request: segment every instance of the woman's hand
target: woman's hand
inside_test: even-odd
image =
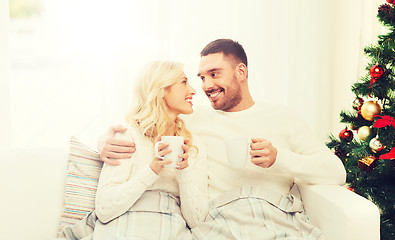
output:
[[[185,138],[183,146],[182,144],[182,149],[185,150],[183,154],[178,155],[178,157],[182,159],[181,162],[177,162],[177,169],[183,169],[189,166],[188,160],[189,156],[188,152],[189,148],[186,144],[191,140],[187,138]],[[172,163],[172,159],[162,159],[155,156],[153,160],[150,165],[150,168],[157,174],[159,174],[162,170],[165,164],[166,165]],[[172,150],[168,148],[169,144],[165,143],[161,143],[158,147],[158,155],[162,157],[171,152]],[[158,136],[156,140],[156,142],[160,141],[162,136]]]
[[[190,140],[191,139],[187,138],[184,140],[184,144],[182,146],[184,153],[178,156],[183,160],[181,162],[177,163],[177,169],[183,169],[189,166],[188,159],[189,159],[189,155],[188,150],[189,152],[189,146],[187,145]]]
[[[161,159],[155,156],[150,165],[150,168],[157,174],[159,174],[163,168],[164,166],[164,165],[172,163],[172,160],[168,159]],[[168,148],[169,144],[165,143],[161,143],[158,147],[158,155],[162,157],[167,154],[171,152],[172,150]],[[161,136],[158,136],[156,140],[156,142],[159,142],[161,140]]]

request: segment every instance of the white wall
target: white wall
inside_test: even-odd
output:
[[[200,81],[196,76],[200,50],[209,42],[218,38],[231,38],[240,42],[246,50],[249,60],[249,81],[254,100],[285,104],[293,107],[322,141],[327,141],[330,133],[337,134],[344,126],[338,122],[341,109],[351,109],[351,84],[358,80],[364,72],[363,46],[376,41],[380,28],[376,16],[379,2],[367,0],[305,0],[295,1],[249,0],[208,0],[194,1],[190,0],[104,1],[82,0],[47,0],[44,17],[29,23],[37,23],[32,34],[18,40],[13,33],[8,45],[2,33],[0,49],[6,51],[10,45],[13,61],[20,60],[24,63],[12,68],[12,81],[1,79],[1,83],[11,85],[11,97],[7,86],[1,88],[2,110],[12,114],[12,122],[9,117],[0,120],[7,136],[12,128],[12,146],[58,146],[66,144],[69,137],[76,134],[94,144],[96,137],[112,123],[121,119],[129,105],[131,83],[135,74],[145,62],[155,59],[170,59],[183,62],[186,74],[197,91],[194,105],[209,104],[200,87]],[[3,69],[0,74],[8,80],[8,71]],[[12,32],[20,25],[10,22]],[[8,4],[6,0],[1,0],[3,5]],[[5,27],[0,29],[6,34]],[[12,102],[12,111],[8,107]],[[16,68],[23,65],[24,69]]]
[[[8,32],[9,30],[8,26],[9,20],[9,13],[8,9],[9,1],[7,0],[0,0],[0,148],[10,146],[11,140],[11,120],[10,81],[10,67],[9,44]]]
[[[301,1],[289,1],[289,61],[288,104],[295,107],[317,136],[324,141],[328,141],[328,136],[331,132],[336,136],[344,126],[340,121],[339,115],[342,110],[352,110],[351,103],[355,97],[351,91],[351,86],[365,74],[365,57],[362,51],[366,45],[376,43],[377,37],[381,30],[381,26],[376,18],[378,6],[383,3],[375,1],[347,0],[333,0],[315,1],[303,0]]]

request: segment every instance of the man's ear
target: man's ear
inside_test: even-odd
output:
[[[246,80],[248,75],[248,71],[247,66],[243,63],[239,63],[236,67],[236,76],[239,81],[242,82]]]

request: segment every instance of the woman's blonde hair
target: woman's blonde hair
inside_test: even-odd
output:
[[[171,121],[166,111],[164,97],[167,89],[184,77],[183,64],[170,61],[156,61],[147,64],[142,70],[135,82],[135,100],[133,101],[133,105],[126,117],[126,121],[133,126],[138,126],[142,131],[153,143],[158,135],[164,135]],[[183,136],[192,140],[192,135],[186,128],[184,123],[178,116],[174,122],[175,132],[171,134],[178,136]],[[191,142],[187,145],[191,145]]]

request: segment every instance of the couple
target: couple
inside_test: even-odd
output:
[[[96,212],[99,218],[95,226],[94,239],[324,239],[322,233],[306,221],[302,204],[291,192],[296,177],[312,184],[343,184],[345,180],[345,171],[342,163],[325,145],[315,140],[305,125],[288,110],[282,107],[255,103],[250,94],[248,86],[247,57],[241,45],[231,39],[219,39],[210,43],[202,50],[198,75],[202,82],[202,89],[209,98],[214,109],[204,107],[193,112],[190,100],[195,93],[180,67],[170,67],[167,73],[157,70],[161,80],[151,86],[141,81],[140,95],[148,94],[137,103],[135,110],[128,119],[130,124],[127,129],[111,129],[107,135],[102,137],[100,147],[102,159],[105,163],[100,179],[96,202]],[[185,137],[183,160],[178,166],[179,171],[162,166],[168,161],[161,161],[153,155],[153,144],[163,135],[180,135]],[[251,161],[242,169],[229,168],[224,141],[229,136],[247,136],[253,141],[250,147]],[[161,145],[159,154],[163,157],[169,150],[166,145]],[[188,114],[181,120],[178,114]]]

